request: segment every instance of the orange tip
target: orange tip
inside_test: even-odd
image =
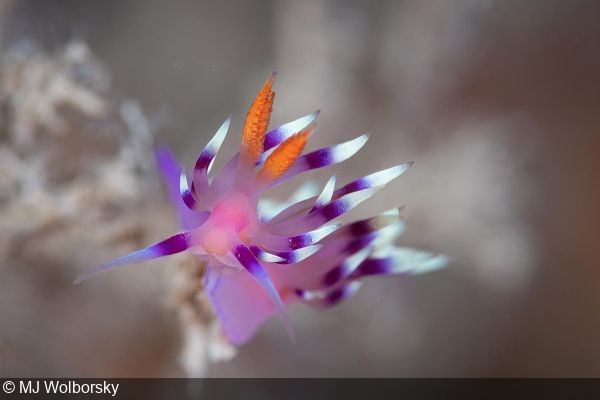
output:
[[[275,94],[272,89],[277,73],[273,71],[257,95],[248,112],[242,133],[242,139],[241,150],[242,158],[254,165],[261,153],[262,155],[264,138],[270,121]]]
[[[263,167],[259,173],[259,179],[270,181],[277,179],[285,173],[292,165],[297,158],[302,152],[306,144],[308,138],[312,133],[316,127],[316,124],[312,123],[300,132],[292,136],[279,145],[269,156],[266,160]]]

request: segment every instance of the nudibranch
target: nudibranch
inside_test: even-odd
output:
[[[261,324],[274,315],[280,315],[292,342],[295,336],[286,312],[291,303],[301,303],[317,308],[332,307],[356,292],[365,277],[380,275],[412,275],[438,269],[446,263],[446,257],[395,246],[393,242],[404,231],[404,222],[398,208],[374,217],[345,224],[332,222],[364,201],[408,169],[413,163],[405,163],[362,177],[336,189],[334,175],[315,196],[276,209],[273,203],[261,197],[266,190],[304,172],[337,164],[349,158],[362,148],[368,138],[366,134],[341,144],[302,154],[307,140],[315,130],[318,111],[267,132],[275,94],[272,89],[276,74],[272,73],[258,93],[244,122],[240,150],[209,180],[209,174],[212,164],[229,128],[231,117],[227,118],[198,157],[191,177],[187,176],[180,165],[166,148],[156,150],[157,164],[164,178],[182,228],[181,232],[149,247],[98,265],[80,278],[78,282],[98,273],[126,264],[139,262],[188,251],[198,255],[208,265],[204,285],[205,291],[219,320],[223,334],[232,344],[241,345],[253,336]]]

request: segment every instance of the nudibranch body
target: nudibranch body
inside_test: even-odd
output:
[[[266,190],[300,173],[340,163],[355,154],[367,142],[367,134],[338,145],[302,154],[308,138],[315,130],[318,111],[267,132],[274,98],[273,85],[276,74],[272,74],[259,92],[248,113],[243,129],[240,150],[209,180],[211,166],[229,128],[230,118],[226,120],[199,156],[190,180],[169,151],[163,148],[156,151],[157,163],[165,179],[183,231],[159,243],[99,265],[77,281],[121,265],[153,259],[185,251],[192,251],[208,264],[205,289],[226,337],[232,344],[240,344],[250,339],[265,320],[276,314],[282,317],[289,336],[293,339],[293,331],[285,310],[292,303],[303,303],[316,308],[327,308],[335,305],[357,291],[364,277],[378,275],[416,274],[440,268],[446,263],[446,257],[394,246],[393,242],[405,227],[398,208],[375,217],[347,224],[330,223],[367,199],[389,182],[405,172],[412,163],[401,164],[363,177],[336,189],[334,176],[329,180],[319,194],[288,205],[278,212],[263,206],[261,196]]]

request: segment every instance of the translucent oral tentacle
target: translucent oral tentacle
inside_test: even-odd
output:
[[[307,305],[319,309],[329,308],[334,306],[356,293],[362,284],[360,281],[354,281],[338,287],[332,290],[324,292],[320,291],[309,291],[298,288],[294,290],[295,294]]]
[[[344,195],[361,190],[385,185],[405,172],[413,163],[409,162],[376,172],[361,178],[357,179],[334,191],[332,199],[337,199]],[[275,227],[280,223],[284,222],[289,219],[310,211],[316,201],[317,197],[313,197],[294,204],[283,210],[269,221],[269,227]]]
[[[395,208],[386,213],[373,217],[353,222],[354,223],[346,224],[329,237],[328,240],[332,239],[352,237],[358,237],[376,232],[394,224],[398,224],[402,231],[405,227],[404,223],[400,217],[399,210]]]
[[[385,185],[401,175],[412,166],[415,162],[408,162],[393,167],[370,174],[351,182],[339,189],[334,193],[334,197],[338,197],[353,192],[371,187]]]
[[[322,285],[325,287],[330,287],[351,275],[367,258],[371,254],[372,250],[370,247],[365,247],[343,261],[342,263],[335,267],[325,274],[322,280]]]
[[[202,151],[195,164],[192,186],[192,192],[196,193],[199,198],[202,199],[209,195],[208,174],[213,164],[214,159],[220,148],[225,138],[230,125],[231,114],[222,124],[214,136]]]
[[[216,133],[203,150],[197,160],[195,166],[195,171],[202,170],[210,171],[215,157],[219,150],[225,138],[229,128],[231,120],[231,115],[229,115],[222,124]]]
[[[196,228],[202,224],[206,219],[207,213],[201,213],[190,210],[183,201],[180,190],[180,177],[182,168],[170,151],[165,147],[159,147],[155,152],[155,157],[158,168],[166,184],[170,199],[175,208],[177,216],[182,227],[186,230],[191,230]]]
[[[275,286],[272,281],[251,251],[251,250],[241,244],[235,247],[233,254],[240,263],[256,280],[263,288],[277,309],[280,317],[282,318],[286,331],[292,342],[295,342],[295,336],[283,302]]]
[[[282,262],[286,261],[285,258],[277,256],[277,255],[264,251],[264,250],[257,246],[250,246],[249,248],[254,256],[258,259],[262,261],[275,263]]]
[[[136,251],[101,264],[94,267],[79,277],[75,282],[77,284],[99,273],[127,264],[136,263],[175,254],[187,250],[190,246],[190,235],[187,231],[173,236],[167,239],[141,250]]]
[[[269,132],[265,135],[263,152],[257,161],[257,165],[262,165],[269,155],[269,151],[290,137],[304,129],[316,119],[320,112],[320,109],[312,113],[285,124]]]
[[[271,183],[269,187],[274,186],[296,175],[311,170],[330,166],[344,161],[358,152],[368,140],[368,134],[364,134],[354,139],[337,145],[317,150],[299,157],[285,174]]]
[[[200,202],[195,193],[190,188],[188,184],[188,180],[186,175],[183,170],[180,176],[180,189],[181,197],[186,206],[191,210],[195,210],[199,208]]]

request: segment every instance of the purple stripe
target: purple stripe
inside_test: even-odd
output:
[[[180,191],[182,199],[185,204],[189,209],[193,210],[197,207],[198,202],[193,193],[189,188],[187,178],[183,171],[180,176]]]
[[[327,287],[331,286],[339,281],[343,278],[344,278],[346,274],[344,272],[344,267],[343,265],[339,265],[327,273],[324,277],[322,281],[325,286]]]
[[[345,235],[353,237],[359,237],[373,233],[386,228],[401,221],[399,214],[398,215],[388,214],[383,214],[378,216],[354,222],[346,225],[338,232],[340,236]]]
[[[262,267],[252,253],[252,251],[245,246],[239,244],[234,251],[235,256],[245,269],[246,269],[263,285],[262,280],[266,279],[270,280],[268,276]],[[273,285],[273,290],[275,290]]]
[[[214,158],[216,154],[212,152],[207,150],[203,150],[196,162],[195,167],[195,171],[201,170],[208,169],[208,167]]]
[[[359,179],[358,179],[349,183],[336,191],[335,196],[342,196],[354,192],[365,189],[370,187],[369,181],[364,177]]]
[[[375,230],[370,222],[370,218],[366,220],[363,220],[352,223],[347,226],[349,232],[351,236],[357,237],[365,235],[370,233]]]
[[[273,235],[268,233],[266,234],[264,239],[261,243],[261,246],[274,251],[298,250],[317,243],[340,228],[343,224],[335,224],[327,225],[312,231],[298,235],[289,237]]]
[[[344,214],[372,196],[378,188],[371,188],[348,194],[333,201],[321,208],[314,211],[314,213],[319,213],[328,221],[332,220]]]
[[[356,282],[352,282],[326,293],[321,292],[313,293],[300,289],[295,289],[295,294],[303,300],[306,304],[316,308],[327,308],[332,307],[351,296],[353,294],[357,292],[360,287],[360,283]]]
[[[320,110],[314,111],[314,113],[307,115],[285,124],[267,133],[264,140],[264,152],[278,145],[293,135],[305,128],[316,119],[320,112]]]
[[[327,296],[324,300],[324,304],[328,306],[333,306],[340,302],[349,296],[349,294],[346,286],[344,286],[340,288],[333,291],[329,294]]]
[[[340,197],[349,193],[372,187],[385,185],[405,172],[408,168],[412,166],[414,162],[410,162],[399,165],[373,173],[351,182],[334,192],[334,197]]]
[[[393,258],[388,257],[386,258],[368,259],[363,262],[351,275],[350,273],[349,279],[358,279],[366,276],[383,275],[391,273],[394,262]]]
[[[377,234],[371,234],[369,235],[363,236],[349,242],[346,247],[345,251],[351,254],[353,254],[359,251],[368,246],[377,238]]]
[[[350,210],[347,205],[340,201],[334,201],[319,210],[319,213],[323,215],[327,221],[332,220]]]
[[[292,250],[303,248],[312,244],[313,244],[311,236],[308,234],[304,234],[296,236],[290,238],[288,244],[289,242],[289,248]]]
[[[76,284],[97,274],[126,264],[137,263],[185,251],[189,248],[189,233],[185,232],[173,236],[165,240],[144,249],[136,251],[96,266],[76,279]]]
[[[300,173],[313,169],[321,168],[342,162],[354,155],[362,148],[368,139],[368,135],[364,134],[350,141],[326,148],[320,149],[299,157],[288,171],[281,177],[271,183],[270,187],[274,186]]]
[[[400,175],[410,167],[414,163],[410,162],[376,172],[351,182],[341,188],[334,191],[332,198],[334,201],[329,203],[329,209],[325,209],[325,213],[334,218],[340,212],[344,213],[343,209],[337,208],[340,207],[332,204],[342,197],[365,190],[382,187]],[[320,196],[316,196],[290,206],[282,211],[271,219],[270,223],[273,228],[278,224],[286,223],[283,217],[299,213],[304,210],[312,212],[318,210],[319,207],[310,208],[310,204],[317,202]],[[280,182],[293,176],[298,173],[303,172],[302,168],[306,164],[295,165],[292,169],[276,182]],[[324,210],[324,207],[319,208]]]
[[[371,248],[364,248],[348,257],[340,264],[331,270],[323,276],[322,283],[325,287],[330,287],[353,273],[367,258],[371,254],[372,250]]]
[[[307,258],[317,252],[322,247],[318,245],[313,246],[309,246],[293,251],[268,252],[256,246],[250,246],[250,250],[255,257],[260,260],[280,264],[292,264],[297,263]]]
[[[306,164],[309,169],[313,169],[328,166],[334,163],[335,159],[333,156],[333,152],[331,148],[323,148],[307,154],[301,158],[301,162]]]
[[[208,169],[211,163],[223,142],[227,133],[230,124],[231,118],[231,114],[222,124],[218,130],[213,137],[206,146],[201,153],[195,165],[195,172],[197,172],[204,169]]]
[[[275,263],[282,264],[294,264],[304,260],[309,257],[316,253],[323,246],[317,245],[309,246],[294,251],[290,251],[286,252],[276,253],[276,255],[284,259],[286,261],[277,262]]]
[[[321,208],[316,209],[309,214],[305,215],[279,223],[277,226],[278,232],[287,231],[297,231],[302,228],[305,231],[311,231],[349,211],[373,195],[380,187],[375,187],[346,195],[332,202]]]

